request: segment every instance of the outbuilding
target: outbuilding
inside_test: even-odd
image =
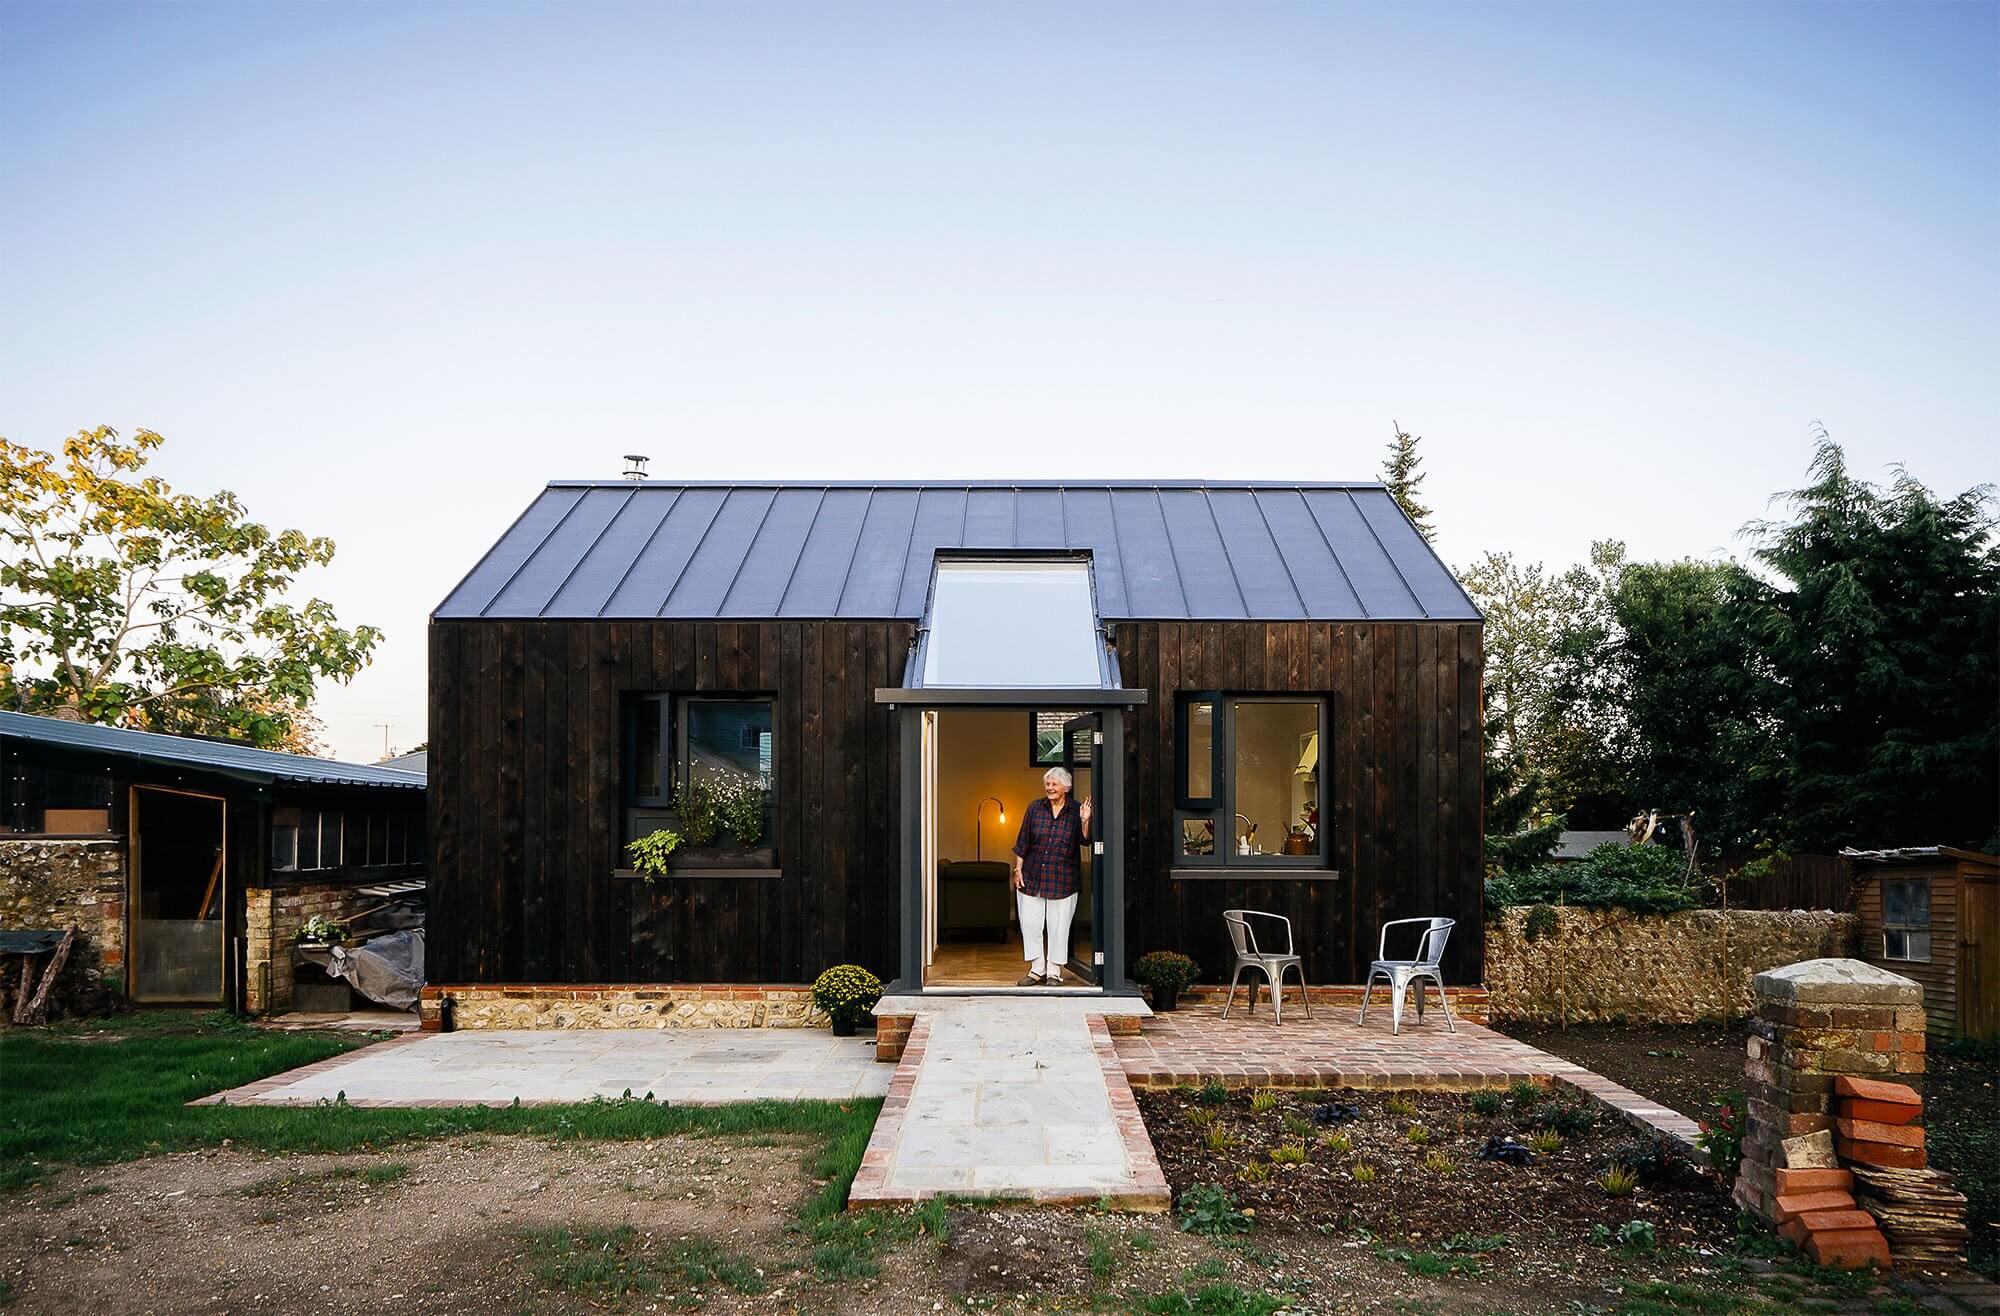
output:
[[[1930,1032],[1980,1039],[2000,1038],[2000,857],[1944,846],[1841,851],[1852,867],[1862,958],[1922,983]]]
[[[1313,983],[1359,983],[1386,918],[1455,916],[1446,974],[1455,985],[1479,982],[1482,818],[1481,615],[1382,484],[1194,482],[683,483],[646,479],[550,483],[435,611],[430,628],[431,994],[493,998],[481,988],[548,988],[575,1022],[584,997],[610,995],[643,1019],[653,985],[799,985],[837,962],[861,963],[906,992],[1011,990],[1023,968],[1006,865],[1022,815],[1050,766],[1066,766],[1095,812],[1063,989],[1129,993],[1132,959],[1155,948],[1192,954],[1207,981],[1227,980],[1232,963],[1222,910],[1244,906],[1287,915]],[[666,878],[640,879],[625,846],[664,828],[682,839]]]
[[[423,774],[262,750],[236,744],[0,711],[0,930],[79,930],[73,963],[135,1003],[227,1006],[257,1012],[285,1009],[292,999],[292,935],[315,913],[336,922],[421,884],[427,869]]]

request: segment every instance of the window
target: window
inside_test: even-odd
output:
[[[296,871],[298,867],[298,851],[300,820],[300,811],[294,808],[274,808],[271,814],[271,868],[275,871]]]
[[[1180,844],[1177,862],[1184,866],[1324,867],[1328,850],[1322,822],[1323,778],[1320,747],[1326,731],[1327,700],[1311,696],[1225,696],[1203,691],[1178,700],[1176,782]]]
[[[680,831],[686,844],[696,848],[757,849],[771,847],[774,822],[772,803],[776,778],[774,701],[767,697],[736,698],[651,693],[628,696],[624,711],[624,771],[625,841],[665,827]],[[728,808],[717,806],[708,822],[714,833],[701,840],[705,825],[679,816],[689,783],[711,788],[704,795],[713,802],[729,797],[761,799],[762,823],[753,842],[739,839]]]
[[[937,559],[921,644],[919,684],[926,687],[1100,687],[1110,684],[1096,609],[1089,562],[1083,558]],[[1022,643],[1024,629],[1033,630],[1033,643]]]
[[[389,861],[388,819],[386,814],[371,812],[366,816],[367,838],[364,863],[368,866],[385,866]]]
[[[1930,881],[1926,879],[1885,880],[1882,884],[1883,940],[1883,958],[1897,961],[1930,962]]]

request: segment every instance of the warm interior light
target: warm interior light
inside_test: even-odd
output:
[[[1004,809],[999,813],[999,822],[1004,825],[1006,823],[1007,819]]]

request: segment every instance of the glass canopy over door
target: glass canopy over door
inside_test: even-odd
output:
[[[1081,556],[939,557],[936,561],[914,684],[930,688],[1108,688],[1116,686],[1116,675],[1105,646],[1095,602],[1090,559]]]

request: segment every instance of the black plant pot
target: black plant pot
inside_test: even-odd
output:
[[[1157,1013],[1173,1012],[1177,1007],[1180,988],[1155,985],[1152,989],[1152,1009]]]
[[[855,1036],[857,1032],[857,1021],[850,1017],[837,1015],[832,1018],[831,1029],[834,1036],[847,1037]]]

